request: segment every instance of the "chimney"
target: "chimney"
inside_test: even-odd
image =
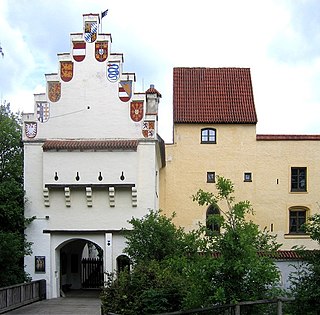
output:
[[[160,101],[161,95],[155,88],[153,84],[151,84],[149,89],[145,92],[146,96],[146,115],[158,115],[158,105]]]

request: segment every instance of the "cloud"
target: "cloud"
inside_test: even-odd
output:
[[[284,62],[294,64],[307,62],[308,63],[319,57],[320,41],[320,22],[319,18],[320,4],[318,0],[311,0],[307,1],[290,1],[290,7],[286,7],[287,17],[281,28],[278,29],[278,31],[270,45],[270,55],[281,62]]]
[[[161,135],[167,140],[171,138],[172,120],[172,67],[251,67],[253,89],[259,122],[257,126],[258,132],[275,133],[316,132],[316,119],[313,113],[317,113],[320,101],[320,92],[318,88],[320,81],[319,31],[320,23],[317,16],[320,8],[317,0],[302,1],[274,0],[199,0],[195,2],[165,0],[159,1],[141,0],[137,1],[127,0],[108,2],[101,0],[1,0],[0,5],[0,41],[5,54],[5,59],[0,58],[0,92],[3,99],[8,99],[17,108],[27,111],[33,109],[32,95],[45,87],[45,73],[58,72],[57,53],[70,51],[69,33],[82,31],[82,13],[97,13],[109,9],[108,15],[102,20],[102,30],[112,35],[112,51],[124,53],[124,71],[136,72],[136,88],[139,92],[147,89],[153,83],[163,96],[160,105],[159,123]],[[29,90],[31,97],[25,97]],[[300,117],[303,108],[303,119]]]

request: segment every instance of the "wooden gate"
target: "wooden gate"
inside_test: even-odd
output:
[[[99,258],[83,258],[81,262],[81,278],[82,288],[87,289],[92,289],[101,288],[103,285],[103,260]]]

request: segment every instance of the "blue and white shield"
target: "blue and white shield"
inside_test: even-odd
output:
[[[98,25],[97,21],[85,21],[84,30],[84,37],[86,42],[91,43],[95,41],[97,39],[97,35]]]
[[[40,102],[36,102],[37,108],[37,118],[39,122],[43,123],[47,122],[50,116],[50,106],[49,102],[42,102],[38,101]]]

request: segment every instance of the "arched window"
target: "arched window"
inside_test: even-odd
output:
[[[119,272],[128,271],[129,273],[130,267],[130,260],[128,256],[124,255],[119,255],[121,256],[118,256],[116,260],[117,260],[117,271]]]
[[[201,143],[204,144],[215,144],[216,142],[216,129],[212,128],[205,128],[201,129]]]
[[[306,222],[308,209],[304,207],[293,207],[289,208],[289,233],[294,234],[302,234],[306,232],[303,230],[303,226]]]
[[[206,215],[206,227],[213,232],[220,233],[220,226],[216,220],[214,220],[214,216],[216,215],[220,215],[220,211],[218,207],[216,206],[210,205],[207,210]]]

